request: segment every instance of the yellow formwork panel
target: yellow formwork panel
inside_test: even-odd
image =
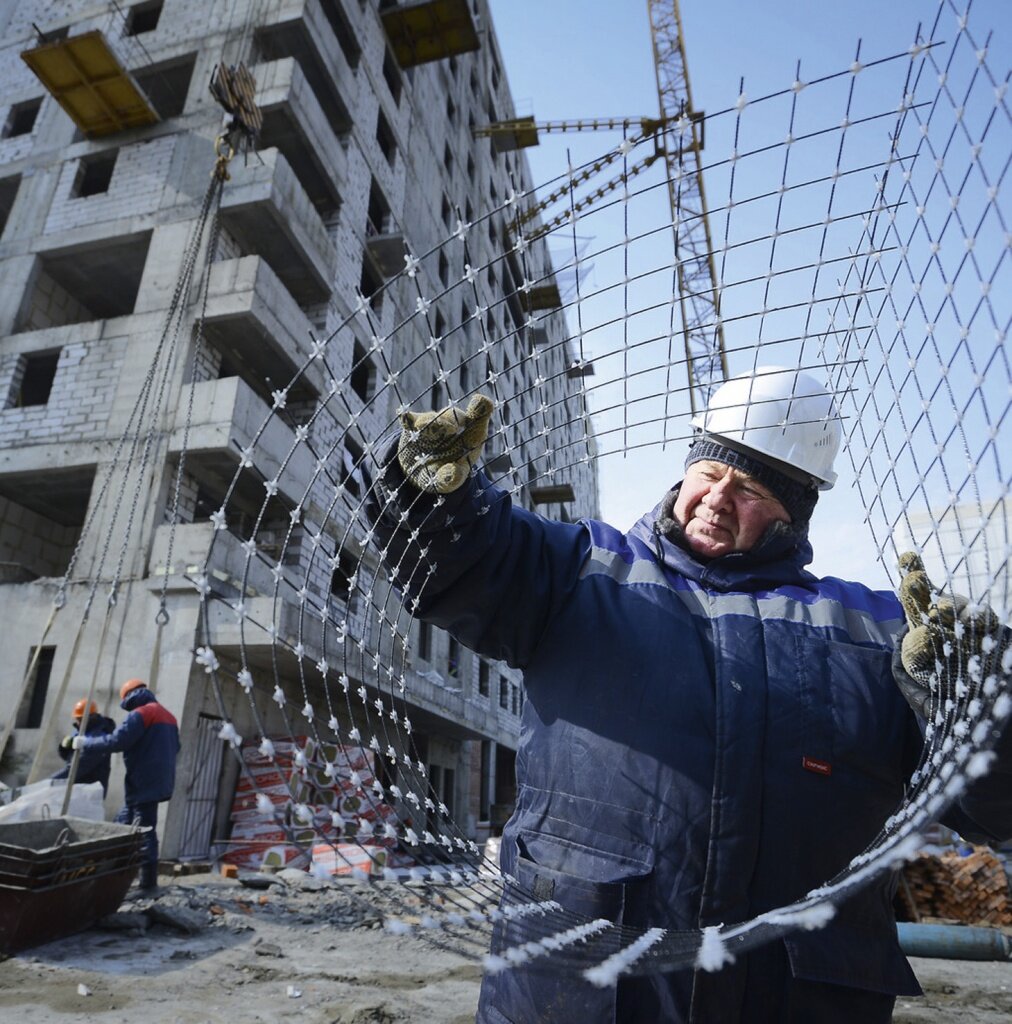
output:
[[[423,0],[421,2],[397,6],[382,12],[381,18],[391,46],[399,65],[406,68],[478,49],[480,43],[468,0]]]
[[[129,128],[153,124],[159,120],[158,115],[111,50],[102,32],[95,30],[22,52],[22,58],[81,130],[90,137],[104,136]]]

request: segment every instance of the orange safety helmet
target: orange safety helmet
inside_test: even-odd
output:
[[[74,705],[73,714],[74,719],[79,720],[84,717],[86,707],[89,715],[96,715],[100,712],[97,704],[93,701],[89,703],[86,699],[81,699]]]
[[[146,686],[145,681],[135,678],[126,681],[122,686],[120,692],[120,697],[121,701],[125,700],[129,694],[138,689]]]

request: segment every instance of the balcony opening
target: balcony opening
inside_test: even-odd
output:
[[[71,197],[79,198],[108,192],[119,150],[111,150],[82,157],[79,161],[77,171],[71,189]]]
[[[396,105],[400,104],[403,88],[403,80],[399,68],[391,52],[388,48],[385,52],[382,67],[382,74],[392,98]]]
[[[26,670],[32,664],[38,649],[38,656],[31,681],[16,715],[15,727],[21,729],[38,729],[42,726],[49,684],[56,651],[56,646],[44,646],[39,649],[31,647]]]
[[[480,658],[478,664],[478,695],[487,698],[490,692],[490,668],[488,662]]]
[[[150,242],[150,231],[139,235],[122,237],[41,254],[37,258],[16,324],[15,333],[126,315],[133,313]]]
[[[28,134],[33,131],[42,102],[41,97],[12,105],[3,131],[3,138],[10,138]]]
[[[479,808],[478,817],[480,822],[488,822],[490,818],[492,773],[492,740],[481,740],[480,747],[479,792]]]
[[[373,264],[372,258],[367,250],[363,257],[360,281],[360,290],[362,294],[369,302],[370,307],[377,313],[382,309],[383,294],[380,290],[384,282],[382,277]]]
[[[21,356],[13,378],[8,408],[18,408],[46,405],[48,403],[60,356],[60,349],[52,352],[36,353]]]
[[[326,155],[306,132],[306,127],[300,120],[298,111],[290,101],[263,108],[263,119],[258,148],[262,149],[275,148],[283,155],[324,223],[335,222],[340,210],[341,196],[334,179],[334,169]]]
[[[454,679],[459,679],[461,674],[461,648],[459,642],[451,636],[448,642],[447,667],[447,677]]]
[[[346,437],[341,455],[341,466],[339,472],[340,483],[344,486],[346,493],[353,498],[360,498],[364,491],[364,481],[362,469],[363,461],[363,451],[357,444],[350,439]]]
[[[417,656],[420,660],[428,662],[431,661],[432,646],[432,625],[426,622],[419,621],[418,628]]]
[[[256,33],[256,45],[262,60],[271,62],[291,57],[298,63],[334,133],[340,137],[346,134],[352,126],[352,119],[348,109],[339,92],[334,76],[321,55],[318,41],[310,34],[303,19],[265,27]]]
[[[345,550],[341,550],[337,556],[338,562],[332,573],[330,587],[330,593],[350,609],[354,602],[355,594],[355,586],[352,581],[357,578],[357,574],[359,563],[355,557]]]
[[[179,116],[183,112],[196,60],[196,54],[190,54],[180,58],[136,69],[130,73],[162,120]]]
[[[349,66],[353,69],[357,67],[361,54],[361,49],[352,27],[345,15],[339,0],[320,0],[320,5],[323,12],[334,33],[336,39]]]
[[[153,31],[158,25],[163,6],[163,0],[151,0],[147,2],[131,6],[126,14],[125,36],[135,36]]]
[[[396,138],[391,127],[382,110],[380,110],[377,117],[376,138],[380,149],[388,163],[393,166],[395,162],[397,150]]]
[[[21,181],[21,175],[12,175],[0,179],[0,237],[2,235],[12,209]]]
[[[68,566],[83,527],[95,476],[94,466],[63,469],[51,469],[0,476],[0,582],[25,582],[44,577],[62,577]]]
[[[353,345],[352,368],[350,378],[351,387],[355,394],[364,402],[368,402],[372,396],[375,385],[375,367],[362,344],[357,341]]]
[[[367,235],[380,235],[388,233],[390,228],[391,212],[389,205],[382,191],[374,180],[371,187],[367,216]]]
[[[288,404],[291,409],[315,403],[318,398],[317,392],[305,376],[297,377],[297,365],[264,322],[251,313],[231,310],[208,316],[203,326],[205,352],[201,353],[200,380],[240,377],[267,405],[272,403],[271,393],[279,383],[290,382],[288,390]]]

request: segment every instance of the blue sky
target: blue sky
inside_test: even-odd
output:
[[[939,5],[928,0],[851,0],[839,4],[769,0],[758,4],[734,0],[682,0],[681,11],[695,108],[711,113],[734,105],[742,77],[749,100],[791,86],[799,59],[801,81],[849,68],[860,40],[863,63],[907,50],[919,21],[930,27]],[[646,0],[549,0],[490,0],[495,29],[518,114],[533,114],[538,120],[654,114],[658,108]],[[874,585],[888,586],[886,571],[874,560],[852,473],[840,457],[840,482],[818,508],[812,527],[816,573],[861,578]],[[630,460],[602,459],[602,516],[622,528],[651,506],[666,487],[678,477],[684,445],[675,445],[663,451],[654,449]],[[542,137],[542,144],[527,151],[536,183],[565,171],[567,155],[576,164],[606,151],[620,140],[616,135],[589,134]],[[1002,0],[979,0],[972,7],[971,25],[992,27],[1005,50],[992,52],[992,62],[1008,65],[1008,41],[1012,36],[1012,4]],[[715,173],[709,198],[711,211],[728,195],[726,179]],[[955,19],[944,3],[938,39],[954,34]],[[708,135],[707,157],[723,143],[716,127],[713,145]]]

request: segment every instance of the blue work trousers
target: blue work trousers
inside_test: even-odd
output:
[[[147,826],[151,829],[146,835],[142,849],[141,861],[143,865],[157,866],[159,849],[156,829],[158,814],[158,802],[148,802],[137,804],[126,804],[119,812],[114,820],[121,824]]]

